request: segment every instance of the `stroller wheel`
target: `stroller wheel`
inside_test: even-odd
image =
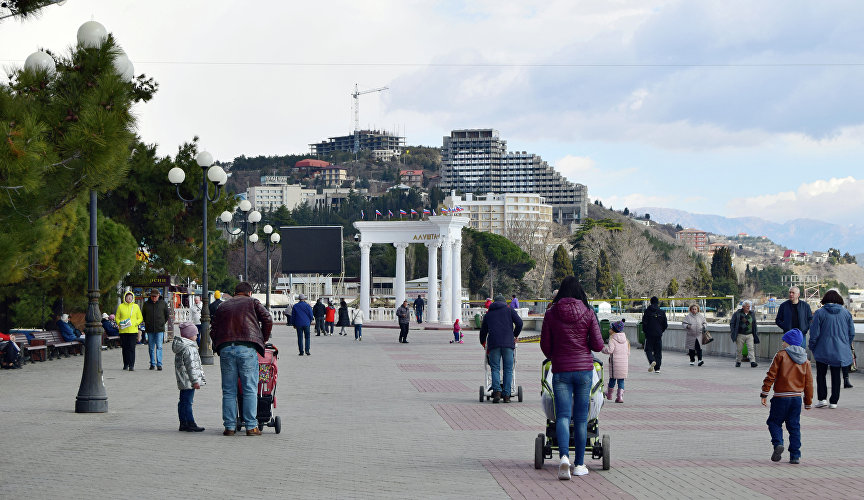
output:
[[[544,445],[545,443],[545,435],[541,433],[536,436],[535,441],[534,469],[541,469],[543,466],[545,455]]]
[[[611,445],[610,443],[611,439],[609,435],[604,434],[601,441],[602,445],[602,470],[610,470],[611,452]]]
[[[483,386],[480,386],[479,389],[479,402],[484,402],[485,391]]]
[[[521,384],[517,389],[517,396],[518,402],[522,402],[523,400],[523,390]]]
[[[278,434],[281,432],[281,418],[278,416],[276,416],[274,421],[275,433]]]

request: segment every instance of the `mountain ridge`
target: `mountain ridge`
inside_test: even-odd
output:
[[[679,224],[684,227],[694,228],[720,235],[734,236],[740,233],[746,233],[751,236],[765,236],[778,244],[794,250],[810,252],[814,251],[826,251],[832,247],[851,254],[864,253],[864,226],[844,226],[814,219],[804,218],[795,219],[782,223],[778,223],[752,216],[731,218],[713,214],[698,214],[676,209],[657,207],[642,207],[634,210],[639,213],[648,213],[654,221],[667,224]]]

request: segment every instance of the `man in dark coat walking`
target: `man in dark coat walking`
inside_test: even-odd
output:
[[[422,295],[419,295],[417,299],[415,300],[413,304],[417,321],[418,324],[422,322],[423,318],[423,314],[425,306],[425,302]]]
[[[650,304],[643,314],[642,321],[642,326],[645,337],[645,344],[644,346],[647,359],[649,363],[649,372],[659,373],[661,368],[662,356],[662,334],[667,329],[668,325],[666,314],[659,306],[659,299],[655,296],[650,297]]]
[[[318,298],[312,310],[313,316],[314,316],[316,336],[320,336],[325,327],[325,323],[326,307],[322,302],[321,298]]]
[[[503,396],[504,403],[509,403],[511,396],[515,344],[515,340],[519,335],[524,324],[515,309],[509,308],[503,295],[499,295],[491,305],[482,322],[479,336],[480,342],[486,349],[489,366],[491,374],[493,403],[498,403]],[[503,365],[503,383],[500,377],[501,366]]]
[[[409,343],[407,340],[407,335],[409,330],[410,314],[407,301],[406,299],[398,309],[397,307],[396,314],[400,330],[399,341],[401,343]]]
[[[796,286],[789,288],[789,299],[781,304],[775,319],[775,323],[783,332],[787,332],[793,329],[797,329],[801,331],[804,339],[801,346],[806,348],[807,342],[806,337],[812,322],[813,316],[810,306],[807,302],[799,300],[800,294],[800,289]]]

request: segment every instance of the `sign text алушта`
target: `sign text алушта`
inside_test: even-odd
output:
[[[416,240],[432,240],[437,239],[441,236],[438,234],[416,234],[418,235],[414,235],[413,239]]]

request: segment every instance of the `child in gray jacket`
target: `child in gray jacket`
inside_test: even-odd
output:
[[[196,341],[197,328],[194,324],[186,322],[179,325],[180,336],[173,339],[172,350],[175,355],[175,374],[179,391],[178,414],[180,422],[179,431],[194,432],[203,432],[205,428],[197,426],[194,420],[192,406],[195,390],[200,389],[202,384],[206,384]]]

